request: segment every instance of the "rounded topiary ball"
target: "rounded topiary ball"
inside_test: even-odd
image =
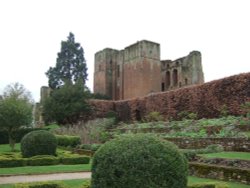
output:
[[[152,135],[138,134],[133,135],[127,135],[121,136],[106,143],[98,149],[93,158],[92,171],[91,188],[136,188],[140,187],[147,188],[187,188],[187,183],[188,167],[186,158],[179,151],[175,145],[167,141],[161,140],[157,137]]]
[[[27,134],[22,138],[21,143],[21,150],[23,157],[30,157],[38,155],[55,155],[56,153],[57,141],[55,136],[51,133],[47,131],[43,130],[39,130],[37,131],[33,131]]]

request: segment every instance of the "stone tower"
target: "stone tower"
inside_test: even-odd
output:
[[[128,99],[129,98],[144,96],[152,92],[160,91],[161,75],[160,49],[160,45],[156,43],[144,40],[143,40],[125,48],[125,49],[120,51],[108,48],[98,52],[95,55],[95,61],[94,84],[94,93],[100,93],[109,96],[114,100]]]
[[[160,61],[160,44],[144,40],[143,40],[129,46],[122,50],[118,50],[107,48],[95,54],[94,86],[94,93],[98,93],[106,95],[115,100],[120,100],[144,96],[150,93],[170,90],[190,85],[204,83],[204,79],[201,61],[201,53],[197,51],[192,52],[186,56],[173,61],[171,60]]]

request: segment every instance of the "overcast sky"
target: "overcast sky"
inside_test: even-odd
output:
[[[161,59],[175,59],[187,55],[190,51],[197,50],[202,53],[203,70],[206,82],[241,73],[250,71],[250,0],[245,0],[0,0],[0,95],[6,85],[15,82],[19,82],[32,92],[35,101],[40,101],[40,87],[49,83],[45,73],[50,66],[54,67],[56,62],[57,54],[60,50],[61,41],[66,40],[69,32],[74,32],[76,41],[80,43],[84,50],[88,68],[88,86],[92,91],[93,85],[93,77],[94,53],[108,47],[120,50],[140,40],[144,39],[160,43],[161,47]]]

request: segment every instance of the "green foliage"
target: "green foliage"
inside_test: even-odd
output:
[[[90,161],[90,157],[86,156],[74,156],[70,157],[65,157],[61,158],[61,163],[64,164],[68,164],[66,165],[73,164],[88,164]]]
[[[77,83],[73,85],[68,83],[62,86],[60,89],[56,89],[52,91],[50,97],[47,98],[44,103],[43,110],[43,114],[45,122],[47,123],[56,121],[59,124],[72,124],[78,121],[80,116],[81,115],[85,114],[86,115],[91,110],[90,106],[87,102],[86,100],[89,99],[89,95],[90,93],[88,89],[81,84],[81,82],[77,82]]]
[[[56,124],[48,124],[50,125],[46,125],[45,128],[51,131],[52,129],[52,132],[55,128],[56,129],[60,128],[60,126]]]
[[[86,180],[86,182],[85,180],[81,187],[84,188],[90,188],[91,186],[91,181],[90,180]]]
[[[214,145],[210,145],[205,148],[197,149],[186,149],[182,150],[184,154],[188,160],[191,160],[195,158],[197,154],[203,154],[214,153],[218,153],[224,151],[224,149],[221,145],[217,144],[212,144]]]
[[[156,136],[144,134],[137,134],[135,135],[124,135],[107,142],[101,147],[97,151],[93,157],[91,187],[94,188],[100,187],[105,188],[115,187],[124,188],[130,187],[131,188],[141,187],[148,188],[157,187],[186,188],[187,184],[187,162],[184,156],[180,153],[175,145],[169,142],[158,139]]]
[[[151,112],[145,117],[145,121],[148,122],[163,121],[164,119],[162,115],[161,116],[160,112],[153,111]]]
[[[201,154],[200,156],[207,158],[220,158],[233,159],[246,160],[250,160],[250,153],[246,152],[216,152],[218,153],[214,152],[210,152],[210,153]]]
[[[104,94],[96,93],[92,93],[91,96],[91,98],[102,100],[112,100],[111,97],[108,96]]]
[[[228,116],[228,107],[224,104],[220,109],[220,117],[224,117]]]
[[[182,111],[178,113],[178,115],[179,119],[183,120],[188,119],[192,120],[196,120],[198,117],[197,113],[185,111]]]
[[[102,144],[83,144],[79,147],[82,149],[94,151],[96,151],[100,148]]]
[[[66,147],[70,146],[71,147],[75,147],[81,143],[80,138],[79,136],[75,136],[63,135],[56,135],[57,143],[58,146],[62,146]]]
[[[31,166],[43,166],[52,165],[56,165],[60,164],[60,159],[54,156],[44,155],[37,155],[28,159],[28,165]]]
[[[62,41],[61,44],[61,50],[58,54],[57,60],[56,61],[56,65],[54,68],[50,67],[46,74],[49,79],[49,87],[53,89],[59,88],[68,82],[68,83],[73,84],[80,80],[84,87],[88,75],[87,72],[87,67],[86,62],[84,56],[84,51],[80,44],[75,42],[75,38],[73,33],[69,33],[68,40],[66,41]]]
[[[16,138],[14,133],[13,132],[18,129],[22,126],[27,126],[31,125],[32,119],[32,100],[30,96],[28,91],[20,84],[17,83],[13,85],[8,85],[5,90],[3,99],[0,100],[0,129],[2,129],[7,130],[10,147],[14,150],[14,147],[16,142]]]
[[[26,166],[27,164],[27,160],[20,158],[0,158],[0,168],[15,167]]]
[[[250,102],[245,102],[245,103],[241,105],[242,110],[245,112],[247,118],[250,118]]]
[[[61,183],[57,182],[37,182],[33,183],[21,183],[15,184],[15,188],[64,188],[66,187],[63,183],[59,182]]]
[[[32,131],[39,130],[45,130],[41,128],[24,127],[21,127],[21,128],[14,130],[13,130],[12,134],[15,139],[16,144],[17,143],[21,143],[20,142],[23,137],[23,136]],[[0,130],[0,144],[5,144],[9,143],[8,132],[7,130]]]
[[[37,155],[54,155],[56,154],[56,150],[57,144],[56,137],[51,133],[47,131],[43,130],[38,130],[40,131],[33,131],[24,136],[22,140],[21,141],[21,150],[23,157],[31,157]]]
[[[188,188],[229,188],[227,184],[223,183],[197,183],[199,184],[194,184],[188,185]]]

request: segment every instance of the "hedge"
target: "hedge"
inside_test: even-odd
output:
[[[15,188],[66,188],[66,186],[60,182],[37,182],[35,183],[21,183],[15,184]]]
[[[160,139],[156,135],[142,134],[129,134],[120,136],[103,144],[95,153],[93,157],[92,167],[91,188],[98,188],[100,187],[105,188],[115,187],[124,188],[133,188],[142,187],[147,188],[158,187],[165,188],[169,187],[174,188],[187,188],[187,177],[188,173],[187,167],[188,167],[186,159],[174,144]]]
[[[57,141],[55,136],[51,132],[44,130],[37,130],[29,133],[24,136],[21,141],[21,152],[23,157],[32,157],[38,155],[56,155]]]
[[[29,158],[11,158],[13,159],[5,158],[0,158],[0,168],[11,167],[33,166],[42,166],[64,164],[66,165],[71,164],[88,164],[90,161],[90,157],[86,156],[78,156],[60,157],[50,156],[44,155],[46,156],[41,155],[40,156],[36,156]]]
[[[60,135],[55,135],[56,137],[58,146],[69,147],[67,146],[74,147],[75,147],[81,143],[80,137],[78,136],[61,135]]]
[[[23,136],[32,131],[39,130],[46,130],[48,129],[40,128],[32,128],[28,127],[30,128],[26,127],[28,128],[21,128],[17,130],[16,129],[13,133],[16,139],[16,141],[15,139],[16,143],[19,143],[23,137]],[[9,143],[8,132],[5,130],[0,130],[0,144],[7,144]]]
[[[196,183],[198,184],[194,184],[188,185],[188,188],[228,188],[230,187],[226,184],[222,183]]]
[[[61,163],[63,164],[67,164],[65,165],[70,164],[88,164],[90,160],[90,157],[86,156],[77,156],[79,157],[75,156],[77,157],[73,156],[75,157],[65,157],[61,158]]]
[[[88,101],[95,110],[92,111],[91,118],[103,118],[110,111],[114,111],[118,116],[119,120],[126,122],[127,121],[132,121],[145,118],[146,115],[153,111],[157,111],[166,119],[171,119],[176,120],[180,119],[178,113],[186,111],[196,113],[198,119],[203,118],[216,118],[220,116],[222,107],[226,106],[228,110],[228,115],[243,115],[244,113],[241,108],[241,105],[249,101],[250,93],[250,73],[246,73],[237,75],[205,83],[205,84],[190,86],[170,91],[155,93],[148,95],[144,97],[125,100],[115,101],[93,100]]]
[[[43,166],[52,165],[56,165],[60,164],[60,158],[52,156],[35,156],[27,160],[28,161],[28,165],[31,166]]]

